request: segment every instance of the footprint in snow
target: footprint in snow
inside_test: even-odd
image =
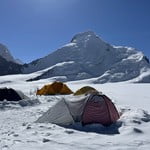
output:
[[[71,130],[65,130],[65,133],[69,134],[73,134],[75,132]]]
[[[133,128],[133,131],[136,133],[143,133],[143,131],[141,129],[137,128]]]
[[[50,142],[52,140],[44,138],[43,137],[43,141],[42,139],[43,143]]]

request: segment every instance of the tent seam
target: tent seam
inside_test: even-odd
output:
[[[71,114],[68,104],[67,104],[65,99],[63,97],[63,100],[67,107],[69,111],[69,113],[71,116],[74,122],[75,122],[75,121],[72,114]]]

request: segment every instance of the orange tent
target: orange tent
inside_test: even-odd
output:
[[[61,82],[56,81],[51,84],[46,85],[39,90],[38,89],[36,94],[39,95],[50,95],[63,94],[63,95],[67,94],[71,94],[74,93],[70,90],[72,89],[69,89],[67,85]]]

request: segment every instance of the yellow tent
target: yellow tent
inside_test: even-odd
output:
[[[79,95],[86,94],[94,92],[98,92],[95,88],[88,86],[84,86],[86,87],[83,87],[75,92],[74,95]]]
[[[46,85],[39,90],[38,89],[36,95],[51,95],[62,94],[66,95],[64,94],[71,94],[74,92],[70,91],[72,90],[68,88],[67,85],[61,82],[56,81],[51,84]]]

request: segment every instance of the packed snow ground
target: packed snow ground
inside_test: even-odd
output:
[[[21,103],[9,103],[5,101],[0,103],[0,150],[36,150],[41,149],[50,150],[48,149],[57,150],[75,150],[79,149],[84,150],[98,150],[96,149],[109,150],[132,150],[136,149],[141,150],[149,150],[150,146],[150,96],[149,92],[150,88],[150,84],[134,84],[125,82],[119,83],[96,84],[92,84],[89,80],[69,82],[66,84],[74,91],[86,85],[94,86],[97,90],[101,91],[112,99],[116,105],[119,111],[123,113],[121,117],[116,124],[114,124],[109,127],[105,127],[96,124],[83,127],[79,124],[76,124],[72,126],[64,127],[59,126],[54,124],[36,123],[35,122],[38,118],[58,101],[63,97],[70,100],[73,96],[72,95],[66,96],[36,96],[35,93],[37,88],[41,88],[44,84],[50,83],[55,79],[47,79],[31,82],[25,82],[30,77],[26,75],[15,75],[13,76],[6,76],[0,77],[0,87],[12,87],[20,90],[30,97],[31,101],[27,99]]]

